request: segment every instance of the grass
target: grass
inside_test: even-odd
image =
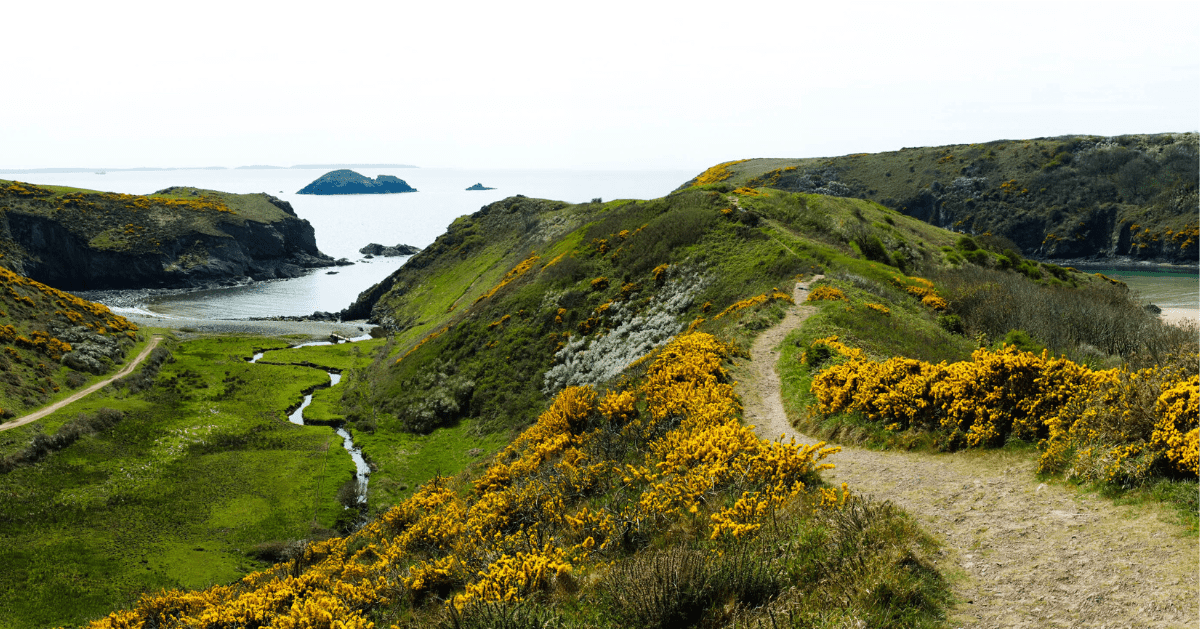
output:
[[[286,341],[248,337],[223,337],[172,343],[175,362],[164,364],[156,386],[138,395],[109,388],[36,423],[5,432],[2,437],[20,446],[37,433],[62,425],[67,419],[105,407],[123,411],[127,417],[106,432],[88,436],[36,463],[0,476],[0,541],[0,623],[12,626],[39,627],[80,624],[128,602],[142,592],[165,588],[197,588],[229,582],[262,565],[253,549],[268,543],[329,535],[342,511],[335,492],[354,473],[353,464],[337,438],[327,427],[291,425],[281,412],[300,399],[300,391],[328,379],[322,372],[307,367],[252,365],[245,361],[257,348],[286,346]],[[355,357],[352,349],[336,346],[331,362]]]
[[[374,468],[369,487],[369,508],[372,514],[379,514],[408,497],[426,482],[438,476],[452,476],[486,461],[506,444],[509,436],[503,433],[480,431],[476,422],[462,421],[455,425],[438,428],[425,435],[391,431],[378,431],[374,433],[354,432],[355,443],[360,445]]]
[[[1097,494],[1112,501],[1114,505],[1133,507],[1135,514],[1140,512],[1139,508],[1146,506],[1165,506],[1169,522],[1180,527],[1182,534],[1194,537],[1200,529],[1200,489],[1196,480],[1187,480],[1156,478],[1143,487],[1124,488],[1111,484],[1090,482],[1077,485],[1082,491]],[[1050,475],[1044,475],[1040,477],[1043,481],[1049,481],[1056,478]]]

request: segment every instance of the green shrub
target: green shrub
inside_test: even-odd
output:
[[[815,343],[810,345],[804,355],[804,363],[812,370],[817,370],[833,356],[833,351],[828,345],[821,343]]]
[[[938,316],[938,324],[945,330],[951,333],[960,335],[966,333],[961,318],[955,314],[946,314]]]
[[[1015,329],[1006,333],[1002,341],[1002,345],[1013,345],[1022,351],[1036,354],[1040,354],[1046,347],[1038,343],[1023,330]]]

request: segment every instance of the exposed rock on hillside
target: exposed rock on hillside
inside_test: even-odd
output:
[[[1197,185],[1200,165],[1196,132],[1111,137],[1081,136],[997,141],[979,144],[903,149],[899,151],[828,158],[744,160],[717,165],[686,184],[733,188],[745,186],[869,199],[938,226],[960,232],[999,235],[1010,239],[1025,255],[1045,259],[1137,260],[1196,266],[1200,255]]]
[[[339,194],[376,194],[418,192],[403,180],[391,175],[379,175],[373,180],[352,170],[346,169],[341,169],[327,173],[300,190],[298,194],[332,195]]]
[[[341,264],[317,250],[313,228],[307,220],[299,219],[289,203],[264,193],[240,195],[177,186],[143,196],[34,185],[0,180],[0,248],[5,266],[40,282],[68,290],[194,287],[252,279],[288,278],[302,275],[306,269]]]

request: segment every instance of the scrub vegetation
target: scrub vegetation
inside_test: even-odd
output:
[[[749,162],[719,164],[705,180],[658,200],[576,204],[513,197],[456,220],[437,241],[363,296],[350,312],[374,317],[387,336],[355,344],[287,349],[285,339],[201,338],[174,341],[157,374],[12,436],[5,453],[28,459],[0,477],[0,495],[18,497],[4,538],[21,558],[3,559],[4,593],[33,588],[74,550],[79,558],[57,587],[89,588],[72,611],[53,608],[49,586],[38,604],[6,601],[3,616],[29,626],[90,620],[99,626],[699,626],[933,626],[945,623],[952,579],[933,562],[940,544],[899,508],[823,482],[820,473],[838,462],[837,447],[762,440],[744,425],[727,367],[791,306],[793,283],[824,274],[808,297],[817,310],[783,345],[780,367],[786,406],[808,433],[895,449],[1023,448],[1046,463],[1042,473],[1119,488],[1195,487],[1195,332],[1163,326],[1109,278],[1026,259],[1004,239],[951,233],[872,201],[759,187],[738,179]],[[339,386],[315,391],[306,419],[346,426],[372,466],[365,526],[348,521],[336,495],[354,471],[327,428],[291,426],[282,414],[328,378],[314,366],[341,372]],[[1048,300],[1081,324],[1055,332],[1053,312],[1028,306]],[[62,446],[34,460],[23,455],[37,433]],[[244,360],[262,348],[276,348],[253,366]],[[74,541],[68,550],[47,548],[51,541]]]

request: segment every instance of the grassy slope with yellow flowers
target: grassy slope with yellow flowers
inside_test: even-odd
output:
[[[73,329],[88,335],[99,335],[116,348],[115,358],[105,357],[101,365],[104,373],[119,369],[115,362],[145,338],[138,335],[137,326],[100,304],[90,302],[19,275],[0,266],[0,407],[0,422],[42,407],[97,379],[99,375],[75,370],[63,364],[63,355],[77,349],[57,336],[79,337],[62,332]]]
[[[897,355],[931,362],[969,360],[975,347],[1004,339],[1051,346],[1099,370],[1170,343],[1170,334],[1147,340],[1139,330],[1078,327],[1082,336],[1061,341],[1032,307],[1015,320],[996,314],[1006,304],[1026,307],[1039,296],[1079,304],[1128,301],[1120,284],[1005,252],[1000,241],[960,237],[867,201],[744,187],[724,193],[716,183],[685,189],[662,199],[574,205],[510,197],[453,223],[445,235],[354,305],[390,330],[371,360],[347,365],[342,386],[319,393],[320,418],[345,421],[374,465],[368,503],[373,521],[356,534],[298,544],[281,564],[209,590],[155,592],[98,623],[116,625],[540,624],[583,625],[933,625],[940,621],[947,590],[925,558],[934,544],[894,507],[850,499],[819,482],[821,451],[759,441],[741,426],[721,360],[743,352],[756,332],[779,320],[794,277],[824,271],[827,298],[799,335],[837,336],[878,362]],[[824,343],[826,364],[795,361],[814,341],[794,337],[783,353],[807,371],[803,391],[788,402],[811,407],[814,369],[844,362],[832,339]],[[871,436],[915,435],[852,411],[833,413]],[[1118,307],[1087,313],[1087,320],[1144,322]],[[940,440],[935,426],[912,442]],[[970,291],[983,277],[988,291]]]
[[[562,389],[547,410],[477,475],[435,479],[354,535],[314,543],[292,559],[228,585],[193,592],[169,591],[147,594],[132,607],[96,621],[97,627],[362,627],[372,625],[505,627],[586,626],[688,627],[699,625],[782,624],[788,626],[929,626],[941,621],[947,594],[945,583],[925,557],[936,545],[893,507],[853,499],[846,490],[821,487],[817,474],[837,449],[762,441],[738,419],[739,405],[721,363],[732,350],[707,333],[688,333],[638,363],[626,377],[600,392],[589,386]]]

